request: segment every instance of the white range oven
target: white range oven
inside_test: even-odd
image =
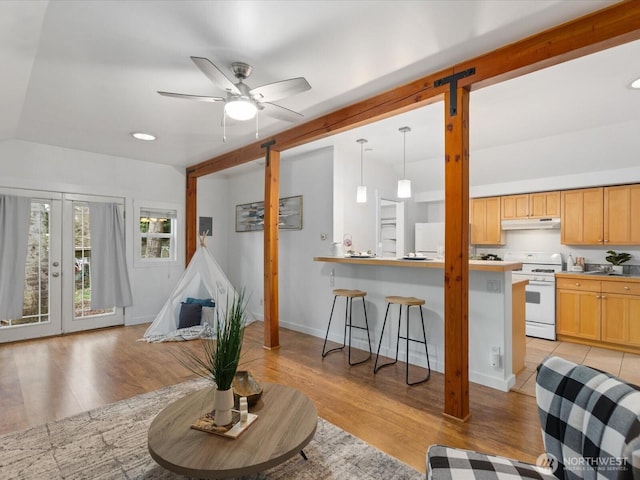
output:
[[[530,281],[525,289],[526,299],[525,317],[526,321],[526,336],[556,340],[555,321],[555,273],[562,271],[562,257],[560,253],[537,252],[507,252],[504,257],[505,261],[519,262],[523,264],[522,269],[512,271],[513,279],[526,279]]]

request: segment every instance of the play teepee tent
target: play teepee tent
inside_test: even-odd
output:
[[[200,246],[195,253],[167,301],[145,333],[143,339],[149,342],[188,340],[201,337],[212,337],[215,330],[215,316],[214,309],[219,309],[218,314],[224,316],[223,310],[227,303],[231,304],[237,294],[235,289],[201,239]],[[212,300],[215,304],[214,308],[204,307],[200,324],[184,328],[179,328],[179,321],[183,304],[188,301],[200,302],[204,300]]]

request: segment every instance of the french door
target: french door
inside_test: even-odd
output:
[[[31,192],[31,212],[27,258],[25,266],[23,317],[15,319],[0,319],[0,342],[16,341],[123,324],[123,308],[116,308],[96,310],[91,308],[91,241],[89,229],[90,208],[88,201],[115,201],[98,197],[38,192]]]

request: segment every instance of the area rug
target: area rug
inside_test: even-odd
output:
[[[186,478],[165,470],[154,462],[147,451],[147,431],[154,417],[169,404],[188,393],[204,386],[206,381],[198,379],[138,396],[78,415],[24,430],[0,436],[0,479],[181,479]],[[261,473],[242,479],[297,480],[356,480],[416,480],[424,478],[424,474],[372,447],[334,425],[320,418],[314,438],[304,450],[309,460],[297,456],[278,466]]]

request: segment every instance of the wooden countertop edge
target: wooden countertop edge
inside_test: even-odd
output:
[[[322,262],[383,266],[405,267],[424,268],[436,268],[443,269],[445,264],[441,261],[411,260],[383,258],[355,258],[319,256],[313,258],[313,261]],[[469,260],[469,270],[492,271],[503,272],[522,268],[522,264],[518,262],[488,261],[475,260]]]
[[[564,272],[560,272],[555,274],[556,278],[580,279],[581,280],[598,280],[602,281],[625,282],[629,282],[640,283],[640,276],[631,276],[609,275],[596,275],[584,273]]]
[[[517,280],[512,282],[512,286],[525,286],[529,284],[529,280],[527,279],[520,279],[522,280]]]

